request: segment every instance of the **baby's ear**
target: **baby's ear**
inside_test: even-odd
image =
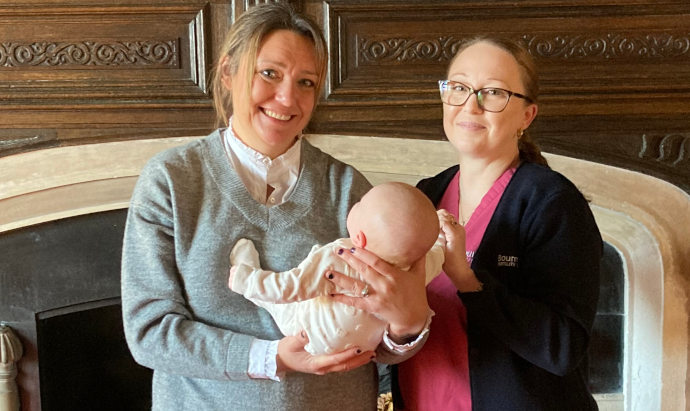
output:
[[[352,238],[351,239],[354,245],[360,248],[366,248],[366,238],[365,234],[361,231],[358,231],[356,235]]]

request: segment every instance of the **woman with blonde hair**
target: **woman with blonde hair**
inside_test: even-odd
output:
[[[395,352],[395,346],[380,346],[375,353],[354,347],[333,354],[313,356],[303,349],[308,342],[303,336],[283,336],[268,312],[227,289],[231,249],[240,237],[252,240],[261,254],[263,267],[280,272],[299,264],[313,244],[326,243],[346,235],[346,213],[372,186],[358,171],[313,147],[301,135],[314,111],[325,76],[327,55],[324,38],[317,25],[284,3],[265,3],[249,9],[233,23],[216,65],[214,98],[221,128],[204,138],[154,156],[143,169],[131,199],[123,247],[122,280],[122,304],[126,339],[136,362],[153,369],[153,410],[313,410],[336,406],[345,410],[375,409],[377,394],[377,373],[371,359],[389,355],[392,361],[408,358],[423,341],[405,352]],[[391,324],[391,340],[397,340],[400,334],[420,333],[427,317],[428,307],[423,286],[407,274],[399,279],[400,291],[388,295],[375,313]]]

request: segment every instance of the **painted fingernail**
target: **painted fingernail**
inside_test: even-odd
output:
[[[351,252],[349,253],[354,253],[355,252],[355,248],[353,246],[349,251]]]
[[[338,255],[343,255],[341,254],[345,251],[341,248],[339,248],[337,252]]]

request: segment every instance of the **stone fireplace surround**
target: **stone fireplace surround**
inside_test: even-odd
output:
[[[688,278],[690,271],[690,196],[675,186],[643,174],[577,159],[547,154],[552,167],[574,181],[591,201],[591,206],[605,240],[616,248],[621,255],[626,271],[625,307],[626,308],[623,398],[598,398],[601,409],[652,410],[685,410],[687,405],[688,375]],[[114,212],[110,229],[116,232],[140,169],[151,155],[166,148],[185,143],[199,137],[138,140],[47,149],[0,158],[0,236],[14,235],[22,228],[71,217]],[[415,182],[422,176],[433,175],[456,161],[447,142],[391,138],[320,135],[310,135],[311,142],[361,170],[374,184],[387,180]],[[14,368],[23,410],[41,410],[37,365],[36,326],[26,324],[27,313],[10,301],[1,301],[0,320],[3,324],[3,354],[0,372],[0,394],[15,382],[12,377],[5,382],[1,373],[12,376]],[[119,289],[113,285],[82,284],[78,286],[95,287],[99,300],[91,305],[108,307],[118,303]],[[39,321],[59,314],[67,309],[44,301],[37,315]],[[23,351],[8,349],[5,336],[7,328],[19,337]],[[0,395],[0,411],[11,402]],[[17,364],[7,355],[7,351],[16,353]],[[15,279],[0,278],[0,286]],[[11,253],[2,250],[1,255],[11,258]],[[118,245],[105,243],[116,251]],[[6,274],[21,277],[21,272]],[[83,244],[87,247],[99,244]]]

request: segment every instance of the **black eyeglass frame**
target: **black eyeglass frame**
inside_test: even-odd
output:
[[[486,87],[476,90],[464,83],[451,80],[438,80],[440,96],[443,103],[454,106],[463,106],[468,101],[470,96],[474,94],[477,98],[477,105],[483,110],[496,113],[504,111],[508,104],[512,95],[523,99],[532,104],[533,100],[528,96],[502,88],[496,87]],[[499,110],[487,110],[478,95],[486,90],[500,90],[507,93],[508,97],[504,106]],[[458,104],[453,104],[443,101],[443,94],[449,84],[459,84],[467,88],[470,92],[462,103]]]

